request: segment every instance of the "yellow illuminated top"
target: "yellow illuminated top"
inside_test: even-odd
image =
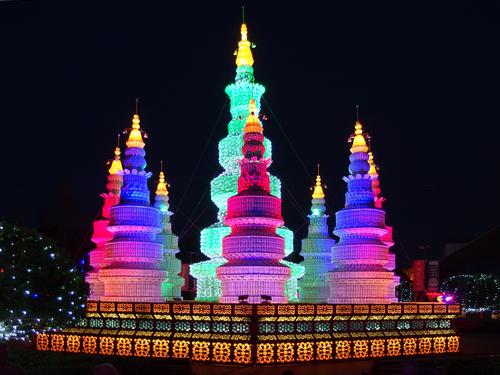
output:
[[[140,119],[138,115],[134,114],[132,122],[132,129],[129,135],[129,137],[126,143],[127,147],[129,147],[144,148],[145,144],[143,141],[142,136],[140,129]]]
[[[355,126],[354,138],[353,139],[351,149],[350,148],[351,153],[360,152],[367,152],[368,150],[368,146],[367,146],[365,138],[363,134],[362,124],[358,121],[356,121]]]
[[[238,67],[243,65],[248,66],[253,66],[254,60],[251,51],[251,42],[247,38],[247,26],[243,23],[241,27],[241,40],[238,44],[238,48],[236,60],[236,64]]]
[[[254,99],[251,99],[249,105],[249,116],[247,117],[246,124],[243,130],[243,134],[255,132],[259,133],[263,133],[263,128],[256,113],[256,104]]]
[[[156,191],[156,195],[168,196],[169,193],[168,192],[167,185],[165,181],[165,177],[163,171],[161,171],[159,175],[159,180]]]
[[[115,156],[113,161],[108,171],[110,175],[113,175],[118,173],[118,172],[123,170],[123,167],[120,158],[121,152],[119,147],[116,147],[114,152]]]
[[[323,199],[325,196],[322,185],[321,184],[321,177],[319,173],[319,164],[318,166],[318,173],[316,177],[316,181],[314,189],[312,196],[313,199]]]
[[[369,172],[368,172],[370,176],[378,176],[378,171],[377,173],[376,165],[373,158],[373,153],[371,152],[368,153],[369,157],[368,162],[370,167]]]

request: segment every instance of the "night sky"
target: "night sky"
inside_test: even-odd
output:
[[[365,129],[371,136],[389,221],[394,227],[397,259],[403,266],[409,257],[438,256],[445,243],[470,240],[499,224],[500,146],[498,110],[500,79],[498,3],[475,2],[425,5],[405,2],[338,5],[333,2],[245,2],[249,39],[258,46],[253,51],[256,80],[267,88],[261,113],[266,114],[265,135],[273,142],[273,172],[283,182],[283,211],[286,222],[299,239],[304,236],[316,163],[320,162],[330,214],[343,206],[349,153],[347,139],[353,130],[356,103]],[[87,249],[85,238],[102,202],[98,195],[105,190],[106,160],[111,159],[117,133],[130,125],[136,96],[140,98],[141,127],[149,133],[146,147],[149,170],[157,174],[163,158],[170,191],[174,231],[181,236],[182,251],[198,251],[199,230],[215,221],[216,210],[209,197],[209,181],[222,171],[217,161],[217,143],[225,136],[230,108],[223,88],[235,79],[234,57],[241,21],[240,2],[180,2],[145,6],[141,3],[105,5],[98,3],[40,5],[35,2],[0,2],[2,161],[0,216],[16,223],[36,227],[58,239],[76,257]]]

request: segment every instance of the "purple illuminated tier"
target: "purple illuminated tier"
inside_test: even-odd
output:
[[[111,208],[108,230],[113,234],[113,239],[106,244],[106,261],[109,265],[100,271],[99,278],[104,284],[104,294],[100,301],[127,302],[165,302],[162,293],[162,284],[165,278],[165,271],[161,269],[163,254],[162,246],[159,242],[157,236],[161,229],[158,209],[150,206],[150,194],[146,183],[151,174],[145,170],[146,164],[144,146],[140,129],[138,116],[134,114],[133,125],[130,132],[124,159],[123,182],[119,204]]]
[[[394,287],[395,278],[392,271],[394,267],[394,255],[388,252],[387,235],[387,231],[385,223],[385,211],[380,207],[376,207],[369,162],[368,148],[362,129],[362,124],[356,121],[355,132],[352,141],[349,170],[351,174],[343,180],[347,182],[347,187],[345,207],[336,213],[336,226],[334,232],[340,239],[332,248],[332,257],[333,269],[328,275],[330,290],[329,302],[337,304],[364,303],[370,303],[379,304],[396,302]]]
[[[284,256],[284,239],[276,233],[276,228],[283,225],[283,219],[281,215],[281,200],[270,194],[270,183],[267,168],[272,160],[263,158],[265,149],[263,143],[262,127],[259,120],[254,111],[256,103],[251,100],[250,111],[244,130],[244,144],[242,150],[244,156],[240,163],[240,176],[238,180],[238,194],[228,199],[227,206],[227,214],[223,223],[231,228],[231,233],[223,239],[222,255],[228,262],[217,269],[217,276],[222,285],[221,303],[235,303],[239,302],[240,297],[249,303],[261,303],[264,295],[270,297],[270,303],[286,303],[285,284],[290,277],[290,269],[279,262]]]

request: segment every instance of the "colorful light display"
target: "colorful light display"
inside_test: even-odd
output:
[[[112,239],[112,234],[108,231],[107,227],[109,223],[110,213],[111,207],[119,203],[120,195],[120,190],[123,184],[122,172],[123,168],[120,158],[120,149],[118,144],[114,152],[115,156],[108,171],[107,182],[107,192],[100,195],[104,198],[104,202],[101,213],[101,218],[93,222],[93,234],[91,240],[96,246],[89,254],[89,261],[91,269],[87,273],[85,279],[89,286],[89,290],[88,301],[98,301],[104,293],[104,284],[99,279],[99,271],[108,265],[105,259],[105,243]]]
[[[107,267],[99,271],[99,279],[104,283],[104,293],[99,300],[104,301],[135,302],[162,302],[166,299],[162,296],[162,285],[165,279],[165,272],[161,268],[163,257],[162,245],[158,241],[157,235],[161,231],[159,209],[150,206],[150,193],[147,186],[147,179],[152,175],[145,170],[146,164],[144,146],[139,116],[135,113],[132,123],[125,153],[124,168],[122,172],[123,180],[119,204],[111,207],[108,229],[113,235],[113,239],[107,242],[105,246]]]
[[[222,223],[227,212],[227,200],[237,193],[239,170],[238,161],[241,157],[241,149],[243,145],[242,133],[248,112],[248,104],[251,99],[255,100],[257,115],[260,110],[260,100],[266,88],[255,81],[253,67],[254,62],[251,50],[251,43],[248,39],[247,26],[243,24],[241,30],[241,39],[238,45],[238,50],[236,60],[237,65],[235,82],[228,85],[225,90],[230,100],[230,106],[231,120],[228,124],[228,135],[219,142],[219,162],[225,171],[211,181],[211,198],[218,209],[217,222],[201,231],[200,251],[211,259],[191,265],[191,275],[197,279],[197,301],[218,301],[221,294],[221,286],[216,274],[216,269],[226,262],[222,255],[222,239],[230,233],[230,229]],[[297,301],[297,279],[303,276],[304,270],[303,266],[285,260],[281,262],[291,268],[291,277],[287,283],[286,288],[289,301]],[[293,253],[293,233],[283,225],[276,232],[285,239],[285,257]],[[277,177],[270,175],[270,193],[279,198],[281,197],[281,183]],[[272,154],[272,146],[270,141],[264,137],[265,152],[264,157],[271,158]]]
[[[351,175],[344,177],[347,187],[345,207],[336,213],[336,226],[334,232],[340,239],[334,246],[332,250],[332,256],[333,270],[327,274],[330,288],[329,303],[386,303],[395,302],[395,287],[398,279],[391,271],[394,267],[394,257],[389,255],[388,246],[384,241],[384,237],[387,233],[385,221],[385,212],[381,207],[377,207],[370,171],[368,148],[361,123],[357,120],[352,141],[349,170]]]
[[[331,268],[331,250],[336,241],[329,237],[326,211],[325,196],[318,167],[318,172],[312,196],[311,207],[311,213],[309,216],[308,236],[302,240],[302,248],[301,253],[305,260],[301,263],[305,268],[305,274],[299,281],[300,302],[317,303],[324,303],[328,300],[329,294],[329,290],[327,280],[327,273]]]
[[[169,194],[163,170],[163,163],[161,163],[162,166],[160,171],[159,180],[156,191],[154,206],[159,210],[160,218],[161,231],[157,236],[164,252],[163,258],[163,262],[160,268],[166,271],[166,277],[162,285],[162,295],[168,300],[177,299],[181,299],[181,290],[185,282],[184,278],[179,275],[181,271],[182,265],[180,260],[175,256],[179,252],[178,245],[178,240],[177,236],[173,234],[170,219],[172,212],[169,211]]]
[[[272,160],[264,157],[263,128],[257,115],[255,101],[251,98],[249,112],[243,132],[244,144],[242,148],[243,157],[240,161],[241,172],[238,181],[238,194],[228,199],[227,205],[228,209],[223,223],[231,228],[231,233],[223,239],[222,256],[228,261],[217,269],[217,278],[221,281],[222,291],[220,303],[237,303],[241,296],[247,303],[261,303],[264,295],[269,297],[271,303],[286,303],[285,284],[290,277],[290,269],[279,261],[285,256],[284,247],[284,239],[276,234],[276,228],[284,224],[281,215],[281,199],[270,194],[270,181],[267,169]]]
[[[270,142],[264,138],[259,114],[260,98],[265,89],[253,79],[253,58],[244,24],[236,60],[237,68],[236,82],[225,88],[231,102],[232,119],[228,126],[228,136],[219,143],[219,160],[225,171],[212,181],[212,199],[219,209],[218,222],[201,232],[202,250],[211,259],[192,266],[193,274],[198,280],[198,299],[219,302],[165,302],[165,298],[178,299],[183,279],[179,277],[180,263],[176,258],[177,240],[171,229],[167,186],[162,168],[157,186],[154,207],[150,206],[144,146],[139,116],[134,114],[122,171],[115,162],[110,168],[123,178],[119,203],[109,208],[108,230],[114,236],[105,245],[105,256],[101,263],[95,262],[103,289],[100,301],[87,301],[85,317],[72,327],[35,335],[36,350],[45,351],[158,358],[187,358],[200,362],[257,365],[387,357],[399,357],[460,352],[460,338],[450,323],[461,313],[459,305],[435,303],[395,303],[394,288],[398,280],[393,274],[394,258],[387,249],[393,244],[385,219],[376,167],[366,142],[361,123],[356,122],[351,153],[345,208],[336,213],[337,225],[334,232],[341,240],[336,244],[328,235],[324,195],[319,170],[313,194],[308,237],[302,242],[307,273],[301,283],[303,303],[287,303],[297,298],[297,279],[304,274],[304,266],[282,260],[293,250],[293,235],[283,224],[281,213],[280,181],[266,171],[271,162]],[[333,247],[332,268],[329,272],[329,248]]]

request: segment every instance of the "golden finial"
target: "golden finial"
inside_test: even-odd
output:
[[[363,131],[362,124],[359,120],[359,105],[356,105],[356,118],[354,136],[352,140],[351,153],[360,152],[366,152],[368,151],[368,147],[366,143],[366,140],[363,134]]]
[[[120,159],[121,151],[119,146],[120,140],[120,134],[118,134],[117,137],[117,145],[114,152],[115,157],[114,158],[108,171],[110,175],[111,174],[117,174],[118,172],[123,170],[123,167]]]
[[[243,134],[255,132],[258,133],[263,133],[263,128],[256,112],[256,104],[254,99],[252,98],[249,103],[249,114],[247,118],[245,126],[243,130]]]
[[[241,28],[241,39],[238,45],[238,50],[236,54],[236,64],[238,67],[243,65],[246,66],[253,66],[254,61],[251,50],[252,45],[250,41],[248,41],[248,33],[246,24],[243,21]]]
[[[316,182],[314,188],[314,190],[312,196],[313,199],[323,199],[325,196],[321,182],[321,178],[319,170],[319,168],[320,166],[318,162],[317,167],[317,171]]]
[[[163,170],[163,161],[160,161],[161,164],[159,176],[159,180],[156,191],[156,195],[159,195],[168,196],[169,193],[168,192],[167,185],[165,181],[165,178]]]
[[[136,113],[133,117],[132,124],[132,128],[130,132],[129,137],[126,143],[127,147],[129,147],[144,148],[145,144],[143,141],[142,136],[140,129],[140,119],[138,114]]]

